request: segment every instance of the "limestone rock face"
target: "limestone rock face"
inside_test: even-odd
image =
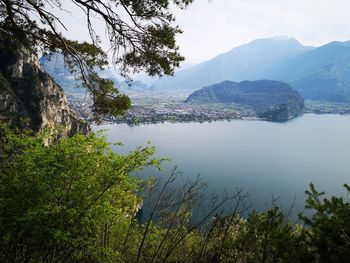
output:
[[[88,124],[78,119],[68,105],[67,99],[62,90],[41,67],[37,58],[25,49],[19,51],[15,51],[8,48],[4,48],[0,50],[0,123],[7,123],[12,126],[31,129],[35,133],[39,133],[47,129],[60,129],[60,136],[69,136],[75,133],[80,132],[85,134],[89,132],[90,128]]]

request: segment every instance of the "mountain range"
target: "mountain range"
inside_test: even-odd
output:
[[[63,55],[59,53],[54,53],[49,56],[42,56],[39,61],[44,70],[55,80],[55,82],[63,88],[66,94],[70,95],[75,94],[85,94],[86,90],[83,88],[79,87],[79,81],[75,79],[68,69],[65,65]],[[150,87],[140,80],[135,80],[131,82],[126,81],[125,79],[112,68],[106,68],[102,70],[98,69],[97,70],[98,75],[103,78],[112,80],[116,86],[121,92],[126,93],[134,90],[141,91],[146,91]]]
[[[142,92],[149,91],[156,92],[169,90],[173,91],[180,90],[194,91],[207,86],[225,81],[261,80],[265,79],[282,81],[287,83],[307,100],[343,102],[350,102],[350,41],[344,42],[335,41],[319,47],[304,46],[294,38],[283,37],[285,38],[267,38],[254,40],[250,43],[239,46],[210,60],[178,70],[173,77],[165,77],[153,80],[142,75],[139,80],[137,76],[135,80],[130,87],[116,71],[110,68],[99,72],[100,76],[111,79],[122,92],[138,91]],[[40,62],[43,67],[67,93],[78,93],[85,91],[75,87],[75,80],[64,67],[63,56],[55,54],[52,58],[42,57]]]
[[[188,69],[180,71],[173,77],[169,77],[159,80],[153,84],[155,89],[181,89],[194,90],[227,80],[234,81],[267,79],[283,81],[288,83],[306,99],[324,101],[350,102],[350,41],[344,42],[337,42],[335,41],[319,47],[304,46],[294,38],[266,38],[255,40],[249,43],[235,48],[223,54],[217,56],[212,59],[196,65]]]

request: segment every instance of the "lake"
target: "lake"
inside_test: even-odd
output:
[[[330,194],[344,194],[343,183],[350,183],[350,116],[336,115],[321,115],[307,114],[284,123],[276,123],[261,121],[239,120],[204,123],[170,123],[154,124],[131,127],[124,124],[108,125],[101,125],[93,129],[107,129],[108,140],[112,142],[120,141],[124,143],[124,148],[117,147],[117,151],[125,153],[141,145],[146,145],[149,140],[157,149],[157,157],[168,157],[172,159],[171,164],[164,165],[168,171],[175,164],[182,170],[185,178],[192,178],[200,174],[208,184],[208,192],[216,191],[221,192],[225,189],[229,191],[238,187],[249,193],[248,201],[258,210],[268,208],[271,204],[272,195],[279,198],[279,203],[285,208],[289,207],[295,198],[296,202],[296,210],[301,210],[304,205],[305,196],[304,192],[308,187],[309,183],[313,182],[317,188]]]

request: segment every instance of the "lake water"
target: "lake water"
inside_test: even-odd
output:
[[[343,183],[350,183],[350,116],[334,115],[321,115],[308,114],[284,123],[276,123],[261,121],[238,120],[207,123],[170,123],[146,125],[131,127],[123,124],[113,125],[102,125],[95,129],[107,129],[108,140],[112,142],[120,141],[124,143],[124,148],[116,148],[120,152],[125,153],[141,145],[146,145],[148,141],[157,147],[157,157],[170,157],[173,161],[165,166],[168,171],[172,165],[177,165],[183,172],[185,177],[192,178],[200,174],[208,184],[208,192],[215,190],[219,193],[225,189],[229,191],[238,187],[249,193],[249,200],[253,207],[260,210],[269,207],[271,203],[272,194],[279,197],[279,203],[286,208],[296,199],[296,210],[301,210],[304,204],[305,197],[304,192],[308,187],[309,183],[313,182],[319,190],[323,190],[330,194],[344,194]]]

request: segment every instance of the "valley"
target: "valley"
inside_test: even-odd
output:
[[[289,1],[273,0],[268,1],[122,0],[99,0],[93,1],[71,0],[2,0],[0,4],[0,263],[24,262],[153,263],[258,263],[336,263],[349,262],[350,254],[350,136],[350,34],[347,26],[350,1],[302,0]]]
[[[116,118],[108,118],[104,119],[104,123],[125,123],[131,126],[146,124],[151,124],[167,122],[175,123],[188,122],[209,122],[223,120],[258,120],[260,119],[252,107],[248,107],[233,103],[217,103],[193,104],[183,103],[190,94],[188,91],[183,91],[176,94],[167,91],[144,94],[144,92],[134,92],[130,95],[133,105],[124,115]],[[305,100],[304,110],[302,114],[308,113],[321,114],[331,114],[350,115],[350,103],[343,103],[316,101]],[[88,98],[83,95],[69,95],[68,98],[70,105],[80,117],[86,120],[92,120],[92,111],[91,109],[92,103]]]
[[[304,113],[328,114],[348,114],[350,106],[350,82],[347,65],[350,65],[350,42],[338,42],[334,41],[319,47],[304,46],[294,38],[265,38],[254,40],[204,62],[180,68],[173,77],[153,78],[144,79],[141,75],[135,75],[133,82],[128,82],[114,69],[109,67],[97,73],[102,77],[112,80],[120,92],[128,95],[132,102],[132,107],[123,116],[111,117],[105,117],[104,122],[126,123],[130,125],[165,122],[201,122],[221,120],[246,119],[261,119],[273,121],[284,121]],[[287,109],[283,117],[272,116],[272,112],[268,110],[266,115],[254,106],[241,100],[227,102],[218,100],[203,102],[185,103],[186,99],[193,93],[206,87],[226,81],[232,81],[236,82],[246,80],[254,81],[261,79],[277,80],[288,84],[305,99],[305,108],[296,107],[291,114]],[[41,65],[64,90],[72,107],[83,119],[91,121],[93,116],[91,99],[88,93],[82,88],[76,88],[79,84],[65,66],[62,55],[54,53],[51,57],[42,57],[40,61]],[[264,95],[255,99],[265,101],[264,108],[277,108],[273,102],[263,99],[273,96],[274,92],[271,90]]]

